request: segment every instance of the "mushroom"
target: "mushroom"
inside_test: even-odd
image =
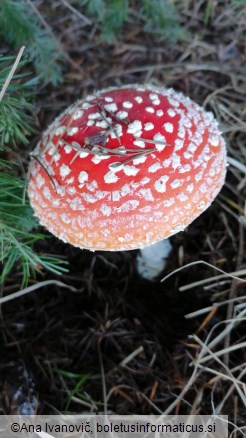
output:
[[[154,279],[163,269],[171,247],[167,238],[184,229],[208,207],[220,191],[226,175],[226,147],[213,114],[204,110],[189,98],[173,90],[155,86],[135,84],[108,88],[94,93],[68,107],[51,125],[44,133],[31,156],[30,175],[28,190],[31,205],[40,221],[51,233],[74,246],[91,250],[116,251],[140,249],[141,253],[137,259],[138,270],[145,278]]]

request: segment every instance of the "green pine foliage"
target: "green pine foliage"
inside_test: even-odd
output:
[[[129,11],[129,4],[128,0],[86,0],[86,4],[85,7],[87,15],[95,19],[99,25],[101,32],[102,39],[107,43],[111,43],[117,35],[117,33],[122,27],[125,21],[127,20]],[[81,7],[81,0],[73,0],[77,7]]]
[[[30,207],[27,199],[23,200],[23,194],[25,190],[25,182],[18,177],[19,166],[7,159],[13,155],[13,148],[17,149],[18,143],[27,144],[28,140],[27,137],[33,130],[33,119],[30,112],[31,108],[30,98],[34,93],[34,87],[35,80],[27,80],[27,73],[15,74],[0,103],[0,216],[0,262],[1,266],[0,275],[0,283],[2,283],[10,273],[14,267],[18,266],[18,269],[22,270],[23,277],[22,286],[26,285],[30,275],[34,275],[36,271],[40,271],[44,268],[58,274],[65,271],[64,265],[59,259],[44,255],[37,255],[33,249],[33,244],[47,237],[40,233],[33,232],[33,229],[37,226],[37,222]],[[2,56],[0,59],[0,92],[3,87],[14,61],[14,57],[6,57]],[[21,66],[24,67],[25,61],[22,61]]]
[[[178,18],[178,14],[174,4],[171,0],[142,0],[140,9],[142,13],[145,18],[145,31],[150,32],[154,32],[161,36],[162,34],[165,38],[168,43],[174,43],[184,37],[185,33],[184,29],[179,22]]]
[[[246,0],[231,0],[231,6],[244,6],[246,9]]]
[[[110,0],[105,8],[104,14],[101,26],[103,39],[108,43],[112,42],[119,29],[121,29],[123,25],[126,21],[128,17],[128,0]]]
[[[105,13],[106,4],[105,6],[105,0],[92,0],[90,1],[86,0],[86,11],[89,16],[95,17],[95,16],[99,18],[101,14],[103,17]],[[78,7],[81,5],[81,1],[79,0],[74,0],[74,2]]]
[[[29,100],[32,95],[34,86],[37,82],[37,79],[28,79],[28,73],[19,73],[15,75],[15,83],[10,83],[4,97],[0,103],[0,147],[3,148],[9,144],[13,147],[19,142],[26,144],[28,143],[27,136],[33,132],[33,127],[32,129],[33,121],[30,112],[32,106]],[[0,90],[1,90],[9,72],[11,66],[14,61],[14,58],[10,56],[0,56]],[[25,65],[25,61],[20,61],[19,68],[23,67]]]
[[[151,32],[159,36],[164,36],[167,42],[172,43],[184,37],[185,33],[183,28],[179,22],[178,13],[173,0],[144,0],[140,1],[132,0],[87,0],[83,2],[80,0],[73,0],[77,7],[83,6],[87,15],[95,19],[101,30],[101,35],[104,41],[110,43],[115,39],[125,23],[129,20],[136,22],[136,26],[140,26],[146,32]],[[139,21],[136,21],[138,16]]]
[[[48,31],[42,27],[37,16],[26,0],[0,0],[0,35],[6,42],[15,47],[18,48],[22,45],[26,45],[29,56],[35,67],[38,76],[46,83],[50,82],[54,85],[62,81],[61,67],[58,62],[62,57],[62,53],[57,42],[54,37],[52,37]]]
[[[25,286],[30,276],[34,276],[36,271],[40,271],[44,268],[57,274],[66,271],[61,260],[45,255],[38,255],[32,248],[33,244],[38,241],[48,237],[41,233],[37,233],[32,231],[37,225],[37,223],[33,216],[34,215],[26,199],[23,203],[23,192],[25,183],[18,178],[10,175],[4,172],[0,172],[0,262],[2,265],[2,270],[0,276],[0,283],[2,283],[16,265],[18,265],[18,269],[22,270],[22,286]]]

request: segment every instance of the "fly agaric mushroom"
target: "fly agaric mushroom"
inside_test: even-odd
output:
[[[135,84],[104,89],[76,102],[63,112],[44,133],[32,155],[28,193],[35,214],[46,228],[57,237],[75,246],[92,250],[114,251],[140,249],[142,254],[138,257],[138,269],[145,278],[153,279],[162,270],[170,248],[167,238],[184,229],[208,207],[217,195],[224,182],[226,170],[226,151],[225,144],[212,113],[206,112],[187,97],[173,90],[149,85],[144,86]]]

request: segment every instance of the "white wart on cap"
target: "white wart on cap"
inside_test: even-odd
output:
[[[128,85],[123,87],[105,89],[77,102],[61,114],[44,133],[34,152],[30,170],[30,178],[28,190],[30,201],[36,215],[49,231],[64,241],[78,247],[94,250],[127,250],[145,247],[168,237],[185,228],[208,207],[217,195],[224,182],[226,170],[226,151],[225,144],[212,113],[205,112],[202,108],[185,96],[173,90],[151,86]]]

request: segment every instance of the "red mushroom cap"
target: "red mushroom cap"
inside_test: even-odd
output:
[[[139,248],[150,245],[182,230],[204,211],[211,204],[223,185],[226,171],[226,151],[225,144],[212,113],[205,112],[202,108],[185,96],[172,90],[153,86],[128,85],[120,88],[109,88],[93,94],[69,107],[53,122],[43,135],[34,152],[30,169],[29,198],[36,215],[49,231],[64,241],[78,247],[93,250],[126,250]]]

